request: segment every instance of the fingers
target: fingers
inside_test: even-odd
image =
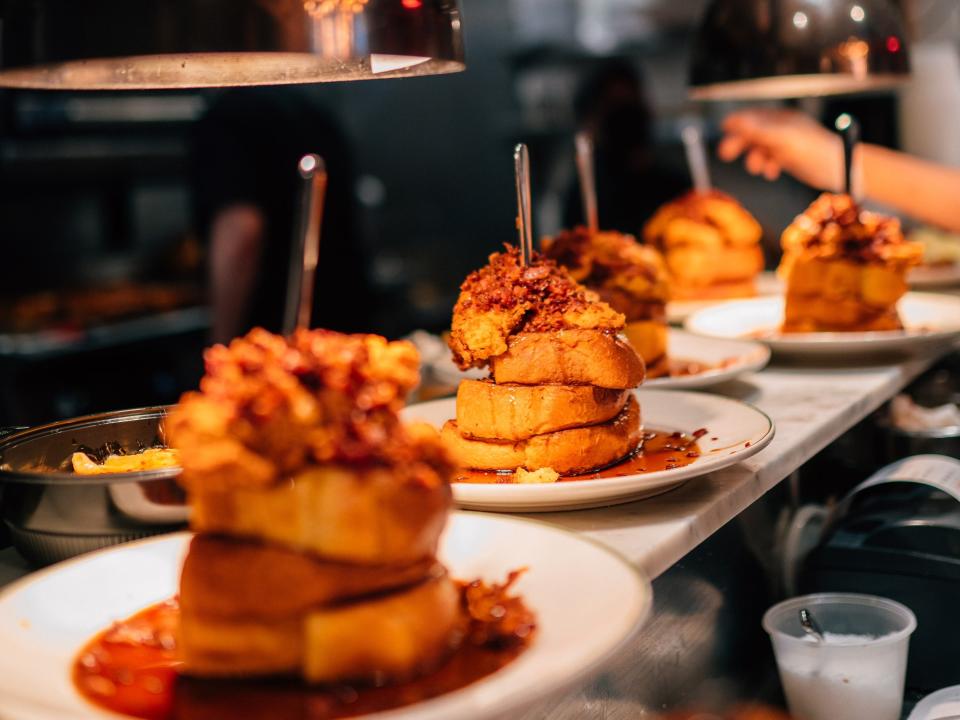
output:
[[[775,160],[768,150],[761,147],[753,147],[747,153],[744,162],[745,167],[748,172],[753,175],[762,176],[766,179],[772,181],[780,177],[782,170],[780,163]]]
[[[754,175],[759,175],[763,173],[769,159],[769,157],[765,151],[760,148],[752,148],[747,154],[745,160],[745,166],[748,172]]]
[[[764,166],[763,175],[766,180],[771,181],[777,180],[781,172],[781,166],[777,162],[768,159]]]
[[[747,142],[742,136],[729,134],[723,137],[718,145],[717,150],[718,157],[724,161],[729,162],[734,160],[741,155],[747,146]]]

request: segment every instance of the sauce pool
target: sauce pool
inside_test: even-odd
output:
[[[180,676],[175,639],[180,610],[177,598],[153,605],[96,635],[79,653],[73,667],[74,686],[90,703],[112,712],[147,720],[278,720],[329,720],[393,709],[418,702],[464,687],[504,667],[527,648],[526,642],[506,644],[471,642],[471,634],[438,669],[415,680],[382,686],[312,686],[290,679],[211,680]]]
[[[694,462],[702,454],[696,440],[706,432],[699,430],[692,434],[657,430],[648,430],[643,433],[641,445],[630,455],[618,462],[605,468],[585,474],[561,476],[557,482],[585,481],[668,470],[686,466]],[[481,484],[512,484],[514,476],[512,472],[479,471],[466,469],[458,471],[454,482]]]

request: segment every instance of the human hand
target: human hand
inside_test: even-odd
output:
[[[774,180],[784,171],[806,184],[819,189],[837,192],[842,189],[844,176],[842,140],[806,114],[794,110],[755,108],[732,113],[723,122],[724,135],[718,147],[718,156],[725,161],[732,161],[742,155],[747,172]]]

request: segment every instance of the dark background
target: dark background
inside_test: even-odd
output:
[[[280,91],[304,94],[341,128],[353,166],[352,192],[357,222],[355,241],[365,257],[364,328],[396,337],[421,327],[440,332],[447,324],[459,282],[491,252],[515,238],[512,148],[519,140],[530,144],[533,165],[536,236],[555,232],[572,213],[572,142],[578,86],[603,62],[617,57],[638,71],[652,119],[652,144],[657,174],[649,182],[688,183],[678,131],[686,122],[701,121],[711,142],[729,105],[702,106],[686,100],[686,62],[692,31],[706,2],[651,0],[462,0],[468,70],[453,76],[313,86]],[[224,91],[69,94],[0,90],[0,319],[23,298],[46,292],[62,301],[69,289],[123,283],[173,282],[204,299],[203,235],[196,220],[194,137],[198,123]],[[0,424],[29,423],[98,410],[173,401],[199,377],[205,323],[193,316],[159,328],[146,326],[134,337],[109,331],[53,345],[24,345],[22,333],[11,340],[9,324],[0,331]],[[738,166],[712,162],[715,185],[739,198],[763,224],[769,265],[775,263],[779,232],[816,194],[787,178],[772,184],[749,176]],[[807,103],[802,107],[824,118],[849,109],[861,116],[865,138],[894,147],[901,145],[900,110],[894,95]],[[954,3],[922,0],[907,7],[917,35],[955,25]],[[104,17],[103,33],[119,31]]]

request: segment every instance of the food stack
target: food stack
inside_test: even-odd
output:
[[[564,268],[535,252],[528,267],[523,265],[518,248],[508,246],[505,252],[492,254],[487,265],[467,276],[455,307],[449,344],[460,368],[489,367],[490,379],[463,381],[458,389],[455,421],[448,422],[441,432],[462,467],[484,471],[516,471],[515,480],[526,482],[550,482],[562,475],[582,473],[617,462],[634,451],[641,440],[640,408],[631,390],[644,380],[644,363],[621,334],[626,319],[591,291],[578,284]]]
[[[418,383],[418,356],[412,345],[369,335],[348,336],[326,331],[298,331],[288,339],[255,329],[247,336],[206,352],[206,374],[197,393],[187,393],[167,420],[168,438],[180,451],[195,535],[183,568],[180,589],[181,621],[177,642],[186,673],[199,676],[299,675],[311,682],[377,681],[418,676],[447,656],[460,634],[460,592],[434,555],[450,506],[449,476],[452,466],[436,432],[427,426],[402,424],[397,414],[408,391]]]
[[[715,190],[707,192],[692,191],[662,206],[644,226],[643,241],[664,253],[671,280],[671,300],[691,300],[748,297],[756,294],[755,279],[764,264],[761,244],[762,228],[749,212],[730,196]]]
[[[898,219],[861,210],[849,195],[824,193],[787,227],[781,237],[783,256],[777,272],[787,288],[783,332],[855,331],[895,330],[903,328],[895,305],[907,290],[906,274],[910,268],[920,263],[923,253],[922,244],[905,241]]]
[[[665,308],[669,292],[669,279],[663,256],[653,247],[641,245],[630,235],[607,231],[593,232],[582,226],[543,241],[543,254],[567,268],[572,278],[597,293],[599,297],[626,318],[625,337],[645,362],[647,378],[660,377],[669,373],[667,346],[668,331]]]

